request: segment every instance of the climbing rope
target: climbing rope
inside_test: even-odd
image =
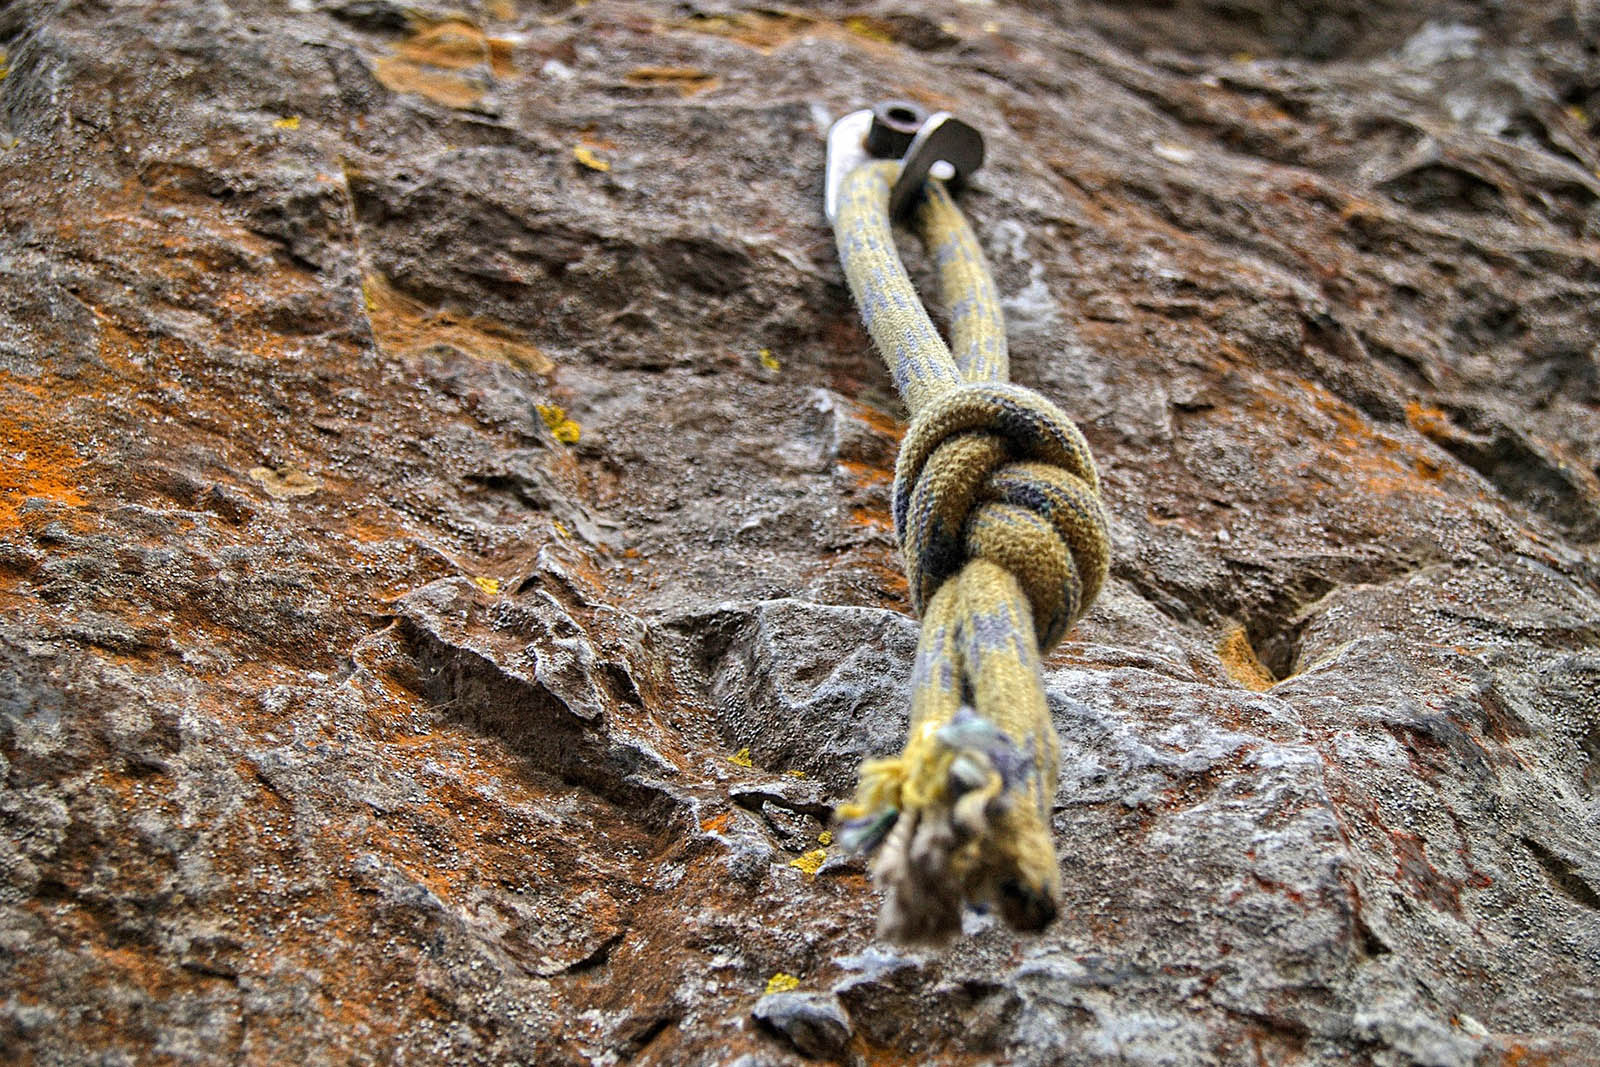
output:
[[[892,512],[922,633],[912,674],[909,738],[900,756],[863,763],[855,803],[840,808],[842,844],[877,852],[873,876],[884,895],[879,934],[905,942],[941,941],[959,930],[963,904],[996,908],[1012,927],[1036,931],[1055,917],[1060,876],[1049,825],[1060,755],[1040,676],[1040,659],[1087,609],[1103,585],[1109,563],[1108,535],[1095,467],[1083,437],[1066,415],[1038,393],[1008,382],[1007,345],[997,290],[976,239],[943,180],[928,178],[915,210],[915,225],[937,270],[955,351],[944,343],[916,294],[894,246],[889,206],[902,161],[862,161],[836,177],[830,157],[830,211],[849,289],[912,417],[896,466]]]

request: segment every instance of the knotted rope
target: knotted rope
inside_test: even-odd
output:
[[[995,286],[976,238],[942,182],[929,180],[916,214],[916,226],[933,259],[949,315],[954,357],[924,310],[894,246],[887,204],[899,162],[865,162],[844,178],[835,228],[837,244],[852,293],[913,417],[898,458],[892,507],[914,606],[923,621],[913,672],[909,740],[899,757],[865,762],[855,803],[841,808],[844,843],[868,850],[881,844],[873,875],[885,895],[879,934],[901,941],[938,941],[959,930],[962,905],[995,906],[1013,927],[1039,930],[1055,916],[1060,878],[1049,826],[1060,755],[1040,677],[1040,660],[1096,598],[1108,570],[1109,543],[1096,470],[1082,434],[1057,407],[1035,392],[1009,383],[1004,321]]]

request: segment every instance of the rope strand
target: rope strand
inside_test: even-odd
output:
[[[1072,421],[1039,394],[1007,382],[1008,355],[997,291],[974,234],[941,181],[929,181],[916,215],[917,229],[933,260],[951,320],[954,354],[934,328],[896,252],[887,208],[898,162],[870,162],[851,171],[842,185],[835,235],[848,281],[865,323],[913,417],[896,466],[893,515],[922,632],[913,673],[909,737],[900,756],[863,764],[856,803],[841,808],[844,843],[880,849],[873,874],[885,897],[879,933],[899,941],[940,941],[959,930],[962,905],[996,906],[1013,927],[1037,930],[1054,918],[1060,876],[1050,831],[1050,807],[1058,774],[1059,750],[1040,679],[1040,659],[1095,600],[1109,567],[1109,542],[1097,475],[1086,443]]]

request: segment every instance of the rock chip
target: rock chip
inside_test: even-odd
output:
[[[767,994],[760,999],[752,1010],[752,1015],[759,1023],[781,1035],[799,1051],[809,1056],[821,1058],[835,1058],[843,1055],[852,1032],[849,1016],[833,994],[790,991]]]

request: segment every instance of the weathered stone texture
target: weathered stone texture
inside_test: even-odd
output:
[[[14,2],[0,19],[0,1060],[18,1063],[224,1063],[857,1064],[1516,1064],[1597,1062],[1600,984],[1600,9],[1587,2],[838,2],[812,8],[517,0],[405,7],[383,0]],[[903,412],[855,317],[821,212],[822,136],[833,117],[887,95],[957,111],[989,135],[990,162],[963,199],[992,260],[1012,328],[1014,374],[1079,418],[1101,464],[1118,553],[1107,592],[1045,672],[1064,754],[1055,815],[1067,906],[1045,935],[1020,939],[979,915],[950,950],[912,953],[874,942],[869,879],[825,832],[862,756],[898,748],[914,636],[885,504]]]

